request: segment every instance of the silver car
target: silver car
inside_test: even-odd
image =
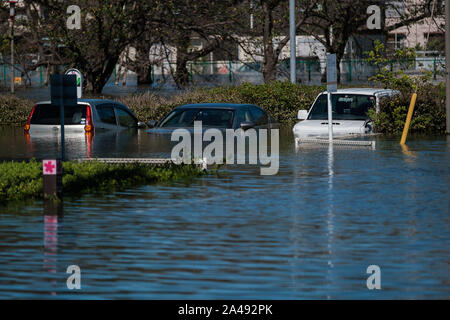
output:
[[[99,99],[79,99],[77,106],[66,106],[64,109],[64,121],[65,133],[69,136],[87,132],[93,133],[96,130],[121,130],[129,128],[143,128],[147,126],[144,123],[140,122],[129,108],[122,104],[111,100]],[[45,101],[36,103],[23,130],[33,136],[40,135],[59,134],[60,130],[60,107],[51,105],[50,101]]]

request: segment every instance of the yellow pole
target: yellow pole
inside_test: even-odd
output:
[[[402,135],[401,139],[400,144],[405,144],[409,129],[413,113],[416,100],[417,96],[417,93],[413,93],[408,111],[405,124]]]

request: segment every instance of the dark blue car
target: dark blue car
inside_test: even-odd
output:
[[[155,127],[148,132],[154,132],[171,131],[178,128],[194,128],[194,121],[202,121],[202,128],[235,129],[241,128],[245,130],[252,128],[258,129],[262,128],[269,129],[278,127],[278,125],[266,111],[256,105],[246,104],[210,103],[203,103],[201,104],[187,104],[176,108],[164,117],[159,123],[149,122],[149,126]]]

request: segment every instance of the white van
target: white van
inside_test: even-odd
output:
[[[333,136],[342,136],[354,134],[367,134],[372,133],[372,126],[366,112],[371,108],[375,108],[379,113],[379,101],[381,97],[391,97],[400,92],[388,89],[368,88],[349,88],[347,89],[340,89],[332,94],[331,100],[332,104]],[[323,92],[318,95],[309,111],[303,110],[298,110],[298,119],[303,120],[294,125],[293,131],[296,138],[302,138],[324,136],[328,136],[328,119],[327,96],[327,92]]]

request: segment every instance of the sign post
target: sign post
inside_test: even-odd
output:
[[[331,93],[337,91],[337,84],[336,61],[336,54],[327,54],[327,67],[326,65],[327,73],[327,96],[328,118],[328,124],[329,142],[332,143],[333,141],[333,129],[332,108]]]
[[[82,75],[80,71],[76,69],[72,68],[70,69],[68,69],[65,73],[65,75],[75,75],[76,77],[77,94],[77,98],[80,99],[81,99],[82,95],[82,91],[83,83],[84,80]]]
[[[296,31],[295,10],[295,0],[290,0],[289,2],[290,16],[289,14],[290,30],[290,79],[291,83],[296,83]]]
[[[65,141],[64,118],[64,106],[77,106],[77,98],[76,75],[51,75],[51,85],[50,89],[51,93],[51,103],[54,107],[59,106],[60,110],[60,116],[61,150],[61,160],[65,162]]]
[[[43,183],[44,199],[62,199],[62,161],[55,159],[48,160],[43,160]]]

